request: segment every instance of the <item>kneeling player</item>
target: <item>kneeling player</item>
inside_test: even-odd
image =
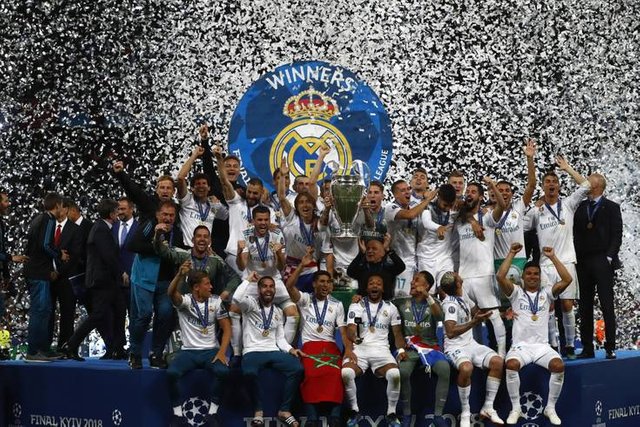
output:
[[[488,418],[495,424],[504,424],[503,420],[499,417],[493,406],[494,402],[501,380],[503,369],[503,359],[493,350],[476,342],[473,338],[472,328],[491,316],[491,311],[482,313],[467,297],[463,296],[462,279],[456,273],[446,273],[441,280],[441,289],[447,296],[443,303],[445,335],[445,353],[451,360],[458,370],[457,380],[459,396],[461,403],[461,412],[460,427],[469,427],[471,414],[469,400],[473,367],[489,369],[486,385],[485,401],[480,413],[481,417]]]
[[[548,325],[549,310],[557,296],[563,292],[572,281],[571,275],[564,265],[555,255],[553,248],[543,247],[543,255],[551,260],[557,271],[561,280],[553,285],[541,288],[541,270],[537,264],[529,263],[524,267],[523,274],[524,289],[514,285],[506,276],[515,255],[523,248],[521,244],[513,243],[509,253],[503,262],[497,274],[498,282],[502,290],[511,302],[514,313],[513,334],[513,344],[506,357],[506,383],[512,406],[507,420],[507,424],[516,424],[522,415],[520,404],[520,380],[518,371],[525,365],[533,363],[550,370],[549,394],[544,413],[552,425],[561,425],[561,421],[555,410],[555,405],[561,391],[564,379],[564,366],[560,355],[549,346],[548,339]]]

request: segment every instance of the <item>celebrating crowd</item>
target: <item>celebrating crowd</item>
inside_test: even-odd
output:
[[[549,170],[542,175],[542,198],[534,200],[536,188],[535,142],[528,139],[522,153],[528,179],[520,198],[514,197],[514,183],[485,177],[483,182],[466,182],[464,171],[451,171],[447,182],[431,190],[426,169],[416,168],[408,181],[398,180],[390,186],[391,202],[384,204],[386,185],[371,181],[352,226],[358,238],[338,238],[343,220],[334,211],[329,179],[320,179],[328,145],[321,148],[311,176],[292,176],[284,160],[273,174],[274,193],[269,193],[260,179],[252,177],[245,182],[240,178],[240,159],[211,144],[206,125],[201,127],[199,143],[180,169],[177,178],[159,176],[153,195],[127,174],[123,162],[115,161],[111,172],[123,190],[123,198],[101,200],[96,207],[99,218],[92,224],[73,201],[53,192],[43,198],[44,211],[30,221],[24,256],[6,252],[6,226],[0,219],[0,260],[4,281],[8,282],[9,262],[22,263],[30,300],[27,360],[46,362],[62,358],[82,361],[78,346],[96,328],[106,344],[104,359],[127,359],[132,370],[143,368],[143,341],[153,321],[149,366],[167,370],[175,425],[182,425],[180,378],[192,369],[203,368],[211,372],[209,422],[216,425],[222,387],[231,367],[240,369],[251,392],[254,426],[264,426],[260,369],[268,367],[286,374],[278,418],[285,425],[299,426],[292,402],[300,395],[308,426],[320,426],[319,416],[325,413],[331,426],[359,424],[356,378],[369,370],[387,382],[387,425],[410,425],[412,414],[411,375],[416,368],[428,371],[435,382],[433,425],[446,426],[443,416],[451,376],[455,376],[461,404],[460,426],[470,426],[471,375],[474,367],[487,370],[485,400],[478,413],[496,424],[516,424],[521,416],[519,369],[532,362],[549,370],[549,393],[543,413],[554,426],[562,423],[555,406],[564,382],[564,359],[593,358],[594,297],[597,290],[605,325],[607,359],[615,359],[616,324],[613,293],[614,271],[619,268],[622,225],[619,205],[605,197],[606,179],[598,173],[583,177],[560,155],[556,165],[576,182],[564,197],[557,174]],[[513,406],[504,422],[494,408],[494,400],[503,377]],[[167,364],[165,349],[174,329],[180,329],[181,348]],[[331,294],[336,288],[355,290],[348,308]],[[74,328],[77,302],[85,306],[89,315]],[[8,213],[10,197],[0,189],[0,215]],[[581,354],[576,354],[576,303],[580,319]],[[437,335],[439,322],[443,322],[444,342]],[[128,316],[128,350],[125,331]],[[485,337],[482,324],[491,332]]]

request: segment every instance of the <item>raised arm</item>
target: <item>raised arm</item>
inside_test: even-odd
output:
[[[487,185],[488,189],[493,192],[496,196],[496,205],[492,212],[492,216],[494,221],[498,222],[502,216],[503,213],[506,206],[506,202],[505,202],[503,197],[501,197],[496,185],[495,181],[491,178],[486,176],[482,179]]]
[[[586,179],[586,178],[573,169],[566,159],[561,155],[556,156],[556,162],[559,168],[564,171],[568,173],[574,180],[578,184],[582,184]]]
[[[214,165],[213,159],[213,155],[210,144],[209,131],[208,125],[205,122],[199,129],[200,143],[204,150],[202,157],[203,167],[203,172],[210,177],[209,178],[211,185],[211,193],[220,199],[224,197],[222,193],[222,186]]]
[[[523,195],[523,201],[526,207],[529,205],[532,199],[535,188],[537,183],[535,170],[535,166],[534,159],[536,151],[536,144],[534,139],[528,138],[524,150],[527,162],[527,183]]]
[[[448,320],[444,322],[445,332],[448,338],[451,339],[456,337],[464,333],[483,321],[489,318],[492,312],[488,311],[484,313],[478,311],[474,315],[472,319],[468,322],[461,324],[459,324],[452,320]]]
[[[232,200],[235,196],[235,191],[231,183],[228,178],[226,171],[224,167],[224,161],[221,148],[217,145],[213,150],[217,162],[217,166],[220,177],[222,187],[222,191],[224,198],[228,201]]]
[[[560,281],[554,284],[552,288],[552,292],[554,296],[557,296],[563,292],[571,283],[573,279],[571,275],[567,269],[561,261],[557,257],[553,248],[551,247],[542,247],[542,255],[548,257],[552,262],[558,273],[560,277]]]
[[[410,209],[403,209],[399,210],[395,216],[394,220],[405,219],[413,219],[417,217],[427,208],[429,204],[437,194],[437,190],[431,190],[426,192],[424,197],[421,202],[417,205]]]
[[[512,294],[514,287],[513,283],[508,279],[507,275],[514,258],[522,249],[522,244],[515,242],[511,246],[506,258],[503,261],[496,275],[498,283],[503,293],[508,297]]]
[[[291,274],[287,280],[286,285],[287,290],[292,301],[296,304],[300,299],[301,295],[299,291],[296,286],[295,286],[303,269],[314,261],[313,254],[313,248],[308,247],[306,253],[296,268]]]
[[[281,161],[279,169],[279,178],[277,184],[277,193],[281,208],[285,218],[289,216],[293,208],[287,198],[286,195],[287,188],[286,187],[286,178],[289,174],[289,169],[286,162],[285,157]]]
[[[181,264],[179,269],[176,275],[171,282],[168,288],[167,292],[174,306],[178,306],[182,304],[182,295],[178,289],[180,284],[184,281],[188,274],[191,269],[191,262],[192,261],[188,260]]]
[[[182,166],[179,171],[177,179],[177,190],[178,198],[180,199],[184,198],[187,194],[188,190],[186,179],[188,175],[192,168],[193,164],[198,157],[202,156],[204,152],[204,148],[200,146],[196,146],[189,157]]]
[[[309,192],[315,199],[318,195],[318,187],[317,183],[319,176],[323,170],[324,162],[324,158],[330,153],[331,149],[326,143],[323,143],[319,150],[318,158],[310,175],[310,181],[311,185],[309,191]]]

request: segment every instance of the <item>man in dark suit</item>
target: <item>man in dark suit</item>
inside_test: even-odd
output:
[[[7,242],[8,228],[3,219],[9,212],[11,204],[8,193],[0,187],[0,319],[4,316],[5,312],[4,301],[5,293],[10,296],[16,290],[11,282],[10,271],[10,262],[22,263],[26,262],[27,256],[17,254],[13,255],[8,252]],[[5,324],[1,320],[0,325]]]
[[[81,258],[77,267],[77,272],[70,280],[75,294],[80,304],[84,304],[85,303],[83,294],[85,289],[84,285],[86,266],[86,248],[87,240],[93,224],[93,222],[82,216],[79,206],[72,200],[69,205],[67,216],[68,216],[69,220],[79,226],[81,239]]]
[[[122,272],[119,265],[118,254],[119,250],[118,245],[111,232],[111,228],[117,217],[116,212],[118,204],[115,200],[105,199],[98,204],[97,209],[100,218],[94,225],[90,232],[87,244],[87,259],[86,280],[88,308],[89,316],[82,322],[62,349],[67,358],[80,361],[85,360],[78,355],[78,348],[81,343],[92,330],[100,326],[110,331],[114,316],[120,316],[125,304],[119,288],[122,278]],[[114,349],[123,347],[124,343],[117,341],[118,337],[111,336],[103,336],[108,353]]]
[[[54,245],[60,252],[68,255],[67,261],[57,258],[53,260],[55,276],[50,285],[52,309],[52,314],[49,321],[49,328],[48,347],[52,344],[55,327],[55,317],[56,305],[59,304],[59,320],[58,351],[73,333],[76,304],[76,299],[69,279],[77,274],[81,259],[83,255],[83,244],[79,226],[68,219],[67,215],[71,200],[64,197],[63,208],[57,213],[54,233]]]
[[[127,245],[135,234],[139,224],[137,220],[133,217],[134,209],[134,203],[127,197],[123,197],[118,200],[117,218],[119,219],[113,224],[112,233],[119,246],[119,264],[122,271],[122,283],[120,287],[125,303],[125,309],[122,313],[122,318],[115,318],[114,328],[113,332],[115,337],[119,337],[118,342],[126,343],[124,326],[127,310],[130,314],[129,306],[130,302],[130,280],[133,261],[136,254],[127,249]],[[112,354],[107,353],[101,358],[104,359],[126,360],[126,354],[123,348],[115,348]]]
[[[588,177],[591,187],[588,198],[579,205],[574,216],[574,242],[577,258],[577,271],[580,293],[579,309],[581,322],[581,336],[583,351],[578,357],[584,359],[594,357],[593,335],[594,331],[594,296],[597,289],[604,320],[606,340],[605,345],[607,359],[615,359],[616,335],[616,323],[614,307],[614,271],[622,267],[618,254],[622,239],[622,219],[619,205],[603,196],[607,184],[603,175],[595,173]]]

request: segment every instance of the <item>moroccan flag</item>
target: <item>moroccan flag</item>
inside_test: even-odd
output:
[[[327,402],[342,403],[343,399],[343,385],[341,375],[341,354],[339,349],[334,342],[315,341],[305,343],[302,347],[302,351],[310,356],[302,358],[303,367],[305,372],[304,379],[300,386],[302,398],[305,403],[314,403]]]

